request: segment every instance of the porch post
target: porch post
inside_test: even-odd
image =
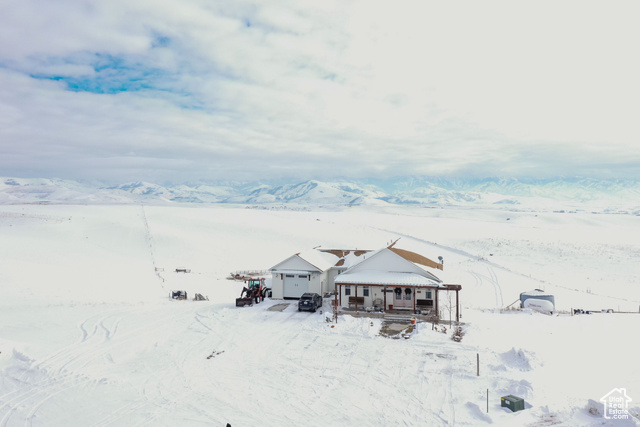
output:
[[[412,290],[413,308],[413,313],[416,314],[416,300],[417,296],[416,292],[416,288],[414,285]]]
[[[383,296],[384,300],[383,305],[383,311],[386,312],[387,310],[387,291],[386,293],[387,288],[386,285],[384,285],[383,290],[384,295]],[[640,310],[639,311],[640,313]]]
[[[459,320],[459,292],[456,288],[456,321],[458,324]]]
[[[439,320],[439,306],[438,302],[439,298],[438,293],[438,288],[436,288],[435,291],[435,310],[437,319]]]
[[[340,284],[339,287],[339,295],[338,293],[339,299],[339,305],[342,306],[341,298],[342,296],[342,284]]]
[[[355,311],[358,312],[358,286],[359,285],[355,284]]]

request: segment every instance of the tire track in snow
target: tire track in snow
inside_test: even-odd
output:
[[[165,289],[164,285],[165,279],[161,274],[156,263],[155,251],[153,238],[146,215],[145,209],[143,204],[141,204],[141,215],[143,222],[145,233],[145,239],[149,247],[150,255],[155,274],[161,281],[161,288]]]
[[[153,360],[149,363],[145,363],[145,369],[148,375],[143,384],[138,390],[142,402],[147,410],[144,417],[134,425],[154,425],[159,420],[169,419],[178,411],[191,413],[193,418],[204,424],[218,424],[214,406],[198,390],[217,387],[214,376],[210,374],[209,369],[222,361],[236,346],[233,340],[236,334],[233,328],[227,326],[236,322],[240,312],[226,309],[220,311],[204,310],[199,306],[196,310],[186,308],[176,322],[181,326],[170,334],[174,337],[168,345],[169,351],[166,361]],[[196,390],[186,387],[176,388],[176,384],[202,384],[202,382],[209,383]],[[185,326],[189,330],[199,332],[187,340],[181,339]],[[213,358],[207,358],[213,349],[225,350]],[[241,365],[242,357],[233,361]],[[230,373],[237,377],[237,369]],[[228,402],[233,405],[243,402]]]
[[[498,281],[497,275],[496,275],[494,270],[489,266],[485,266],[487,267],[488,275],[479,273],[471,269],[467,268],[467,273],[471,275],[474,278],[475,282],[474,286],[481,289],[486,282],[491,288],[493,292],[495,308],[502,308],[504,304],[503,299],[502,289]]]
[[[98,362],[102,359],[102,364],[98,364],[98,372],[104,372],[105,361],[113,364],[110,354],[115,350],[129,346],[131,342],[138,342],[142,338],[153,336],[158,332],[165,332],[162,324],[152,321],[126,332],[119,332],[121,322],[125,316],[119,316],[120,312],[113,310],[92,315],[77,324],[81,335],[78,341],[55,352],[41,360],[32,363],[18,379],[24,386],[4,395],[0,399],[0,413],[7,411],[0,420],[0,426],[6,426],[17,413],[26,414],[24,420],[26,425],[30,424],[40,408],[50,399],[71,389],[77,388],[95,387],[106,378],[96,379],[95,368],[91,369],[90,364]],[[35,374],[43,378],[31,384],[28,377]]]
[[[207,421],[211,421],[210,413],[201,407],[191,403],[192,397],[192,391],[187,389],[175,388],[175,384],[185,384],[186,367],[194,358],[205,357],[205,336],[189,341],[179,340],[186,324],[196,324],[199,328],[205,326],[201,318],[206,316],[193,311],[194,306],[184,305],[170,318],[163,322],[152,325],[155,330],[162,330],[162,337],[170,337],[170,341],[166,344],[171,354],[161,354],[169,359],[157,359],[153,358],[148,361],[143,359],[144,371],[147,375],[138,391],[139,399],[134,400],[135,406],[123,405],[123,412],[110,415],[98,421],[96,425],[101,427],[124,419],[128,424],[139,426],[157,424],[157,420],[168,419],[173,415],[178,407],[182,411],[186,411]],[[139,419],[133,424],[132,415],[138,415]],[[214,331],[211,327],[207,327],[207,335]]]
[[[5,403],[0,407],[0,411],[9,408],[7,412],[0,421],[0,426],[5,426],[16,410],[31,401],[35,401],[27,407],[28,413],[26,420],[32,419],[37,409],[52,397],[79,384],[83,385],[89,383],[91,379],[72,374],[63,368],[71,361],[79,357],[77,347],[86,342],[89,336],[94,336],[97,332],[99,327],[109,315],[105,317],[103,313],[89,317],[83,322],[79,326],[82,331],[81,341],[65,347],[40,361],[32,362],[30,368],[24,370],[21,376],[17,379],[20,383],[29,384],[28,377],[35,372],[47,377],[31,385],[31,388],[26,391],[17,389],[0,397],[0,401]],[[100,317],[99,321],[95,324],[91,334],[82,326],[93,317]],[[75,385],[67,386],[70,382]],[[45,397],[41,398],[44,393]]]

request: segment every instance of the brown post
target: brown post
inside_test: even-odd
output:
[[[436,288],[435,291],[435,310],[436,316],[439,322],[439,308],[438,299],[439,301],[438,294],[438,288]]]
[[[358,311],[358,298],[357,300],[358,294],[358,287],[356,283],[355,288],[355,308],[356,314]]]
[[[338,300],[337,285],[334,280],[334,305],[333,310],[335,323],[337,323],[338,311]]]
[[[339,288],[339,305],[342,306],[341,298],[342,294],[342,285],[340,285]]]
[[[458,324],[459,320],[459,292],[456,288],[456,321]]]
[[[383,310],[385,313],[387,310],[387,294],[386,290],[387,290],[386,284],[383,288],[384,297]]]
[[[416,290],[415,285],[412,289],[412,293],[413,293],[412,297],[413,301],[413,313],[416,314]]]

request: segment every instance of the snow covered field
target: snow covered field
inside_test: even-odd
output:
[[[0,205],[0,426],[178,426],[387,425],[503,425],[562,426],[640,425],[640,363],[638,359],[638,332],[640,328],[640,218],[636,216],[580,213],[518,212],[499,209],[388,207],[358,207],[337,212],[252,209],[229,206],[110,206]],[[460,343],[420,322],[408,340],[380,337],[381,320],[341,315],[337,324],[327,323],[328,300],[322,313],[299,313],[293,303],[281,312],[267,309],[282,301],[271,301],[245,308],[234,307],[243,283],[225,280],[235,270],[267,269],[291,255],[313,247],[379,249],[400,237],[397,246],[433,258],[444,257],[444,272],[435,272],[447,283],[462,284],[461,301],[465,335]],[[597,401],[615,388],[626,388],[632,415],[627,421],[609,420],[588,414],[588,399]],[[559,314],[551,316],[524,311],[502,311],[523,292],[538,287],[554,294]],[[527,409],[514,413],[500,407],[500,397],[510,393],[525,398]],[[173,301],[167,297],[173,288],[209,296],[209,301]],[[571,308],[631,312],[570,316]],[[175,273],[177,267],[190,268],[191,274]],[[477,354],[480,359],[480,377],[476,371]]]

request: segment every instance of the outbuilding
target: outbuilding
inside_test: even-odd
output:
[[[534,289],[534,290],[520,293],[520,297],[521,307],[525,309],[527,305],[526,301],[529,300],[541,301],[542,302],[546,301],[545,306],[548,305],[554,309],[555,309],[555,300],[554,295],[548,293],[543,290],[539,289]]]

